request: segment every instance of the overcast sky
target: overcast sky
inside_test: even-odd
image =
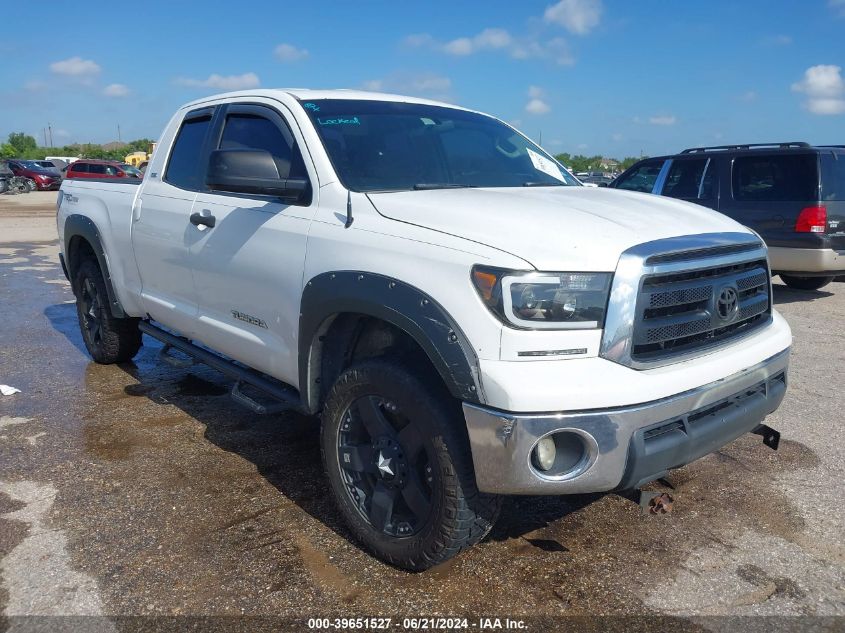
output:
[[[182,3],[147,0],[136,3],[13,3],[3,9],[3,23],[21,25],[0,34],[0,139],[15,131],[25,131],[43,141],[43,127],[52,124],[54,144],[115,141],[119,124],[123,140],[157,136],[178,105],[203,95],[242,88],[271,87],[363,88],[437,98],[495,114],[517,125],[551,151],[616,156],[669,153],[691,145],[798,140],[822,144],[845,143],[845,0],[642,1],[604,0],[450,2],[293,2],[271,1]]]

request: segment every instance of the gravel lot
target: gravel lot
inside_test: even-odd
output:
[[[554,620],[591,627],[660,628],[668,623],[718,631],[737,621],[714,616],[802,616],[798,619],[745,619],[742,627],[845,628],[845,449],[843,367],[845,360],[845,283],[835,283],[818,292],[798,292],[775,283],[775,302],[792,327],[795,337],[788,395],[769,423],[784,434],[779,452],[769,451],[756,436],[745,436],[722,450],[672,474],[676,511],[664,516],[644,516],[634,504],[614,495],[510,499],[495,531],[485,542],[444,566],[414,575],[383,565],[358,548],[340,521],[321,472],[317,428],[312,419],[292,415],[258,418],[229,400],[226,380],[202,366],[180,371],[156,361],[160,346],[149,338],[134,364],[104,367],[90,362],[79,336],[73,297],[58,265],[53,193],[0,198],[0,381],[23,391],[0,399],[0,612],[0,629],[27,630],[24,615],[101,615],[109,618],[77,620],[90,630],[127,630],[142,621],[116,616],[273,616],[265,623],[276,630],[306,628],[307,617],[454,615],[524,618],[531,630],[555,628],[538,617],[582,616],[584,620]],[[637,620],[594,618],[598,616],[643,616]],[[177,627],[190,621],[161,620]]]

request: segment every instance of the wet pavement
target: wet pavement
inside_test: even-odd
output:
[[[797,292],[776,284],[776,305],[793,327],[795,341],[788,394],[780,410],[767,421],[784,434],[779,452],[766,449],[758,436],[745,436],[722,450],[672,474],[674,513],[657,516],[642,514],[634,503],[613,495],[510,499],[493,533],[484,542],[439,568],[413,575],[374,560],[356,544],[340,520],[321,469],[317,423],[299,415],[259,417],[235,404],[228,396],[230,382],[206,367],[176,369],[157,360],[160,345],[147,337],[135,363],[102,367],[91,362],[82,345],[71,291],[62,274],[53,237],[42,230],[41,241],[4,242],[4,200],[0,205],[0,382],[22,389],[20,394],[0,398],[0,613],[13,628],[18,615],[194,616],[253,615],[281,617],[305,627],[307,617],[402,616],[565,616],[636,615],[647,618],[738,615],[845,616],[845,441],[842,369],[845,358],[845,283],[835,283],[819,292]],[[37,207],[26,212],[44,227],[53,210]],[[104,630],[122,630],[125,620],[106,620]],[[718,620],[695,621],[700,629],[718,628]],[[841,630],[845,619],[823,621]]]

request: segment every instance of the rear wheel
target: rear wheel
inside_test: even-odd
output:
[[[809,290],[818,290],[832,282],[835,278],[834,276],[812,277],[804,277],[780,274],[781,280],[789,287],[794,289]]]
[[[438,382],[418,374],[402,363],[385,359],[373,359],[350,368],[340,376],[328,397],[322,417],[321,441],[324,463],[335,497],[347,523],[359,539],[380,558],[392,564],[411,570],[422,570],[442,562],[481,540],[493,526],[501,505],[500,497],[480,493],[477,489],[464,421],[456,402]]]
[[[83,340],[87,350],[97,363],[108,364],[129,361],[136,355],[142,344],[141,333],[138,327],[138,318],[116,318],[112,316],[104,279],[96,261],[89,259],[82,262],[76,274],[74,286],[77,296],[77,312]]]

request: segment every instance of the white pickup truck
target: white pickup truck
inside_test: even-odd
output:
[[[143,332],[162,341],[165,361],[174,348],[233,377],[233,397],[259,414],[294,409],[320,417],[324,467],[341,513],[354,533],[378,556],[400,567],[420,570],[441,562],[483,538],[497,517],[502,495],[545,495],[634,490],[750,431],[775,446],[778,433],[761,423],[785,396],[791,332],[773,306],[766,247],[755,233],[707,208],[654,195],[584,187],[546,152],[504,122],[478,112],[415,98],[348,91],[257,90],[210,97],[181,107],[166,128],[142,181],[65,180],[57,203],[63,266],[75,292],[83,339],[95,362],[126,362],[140,350]]]

